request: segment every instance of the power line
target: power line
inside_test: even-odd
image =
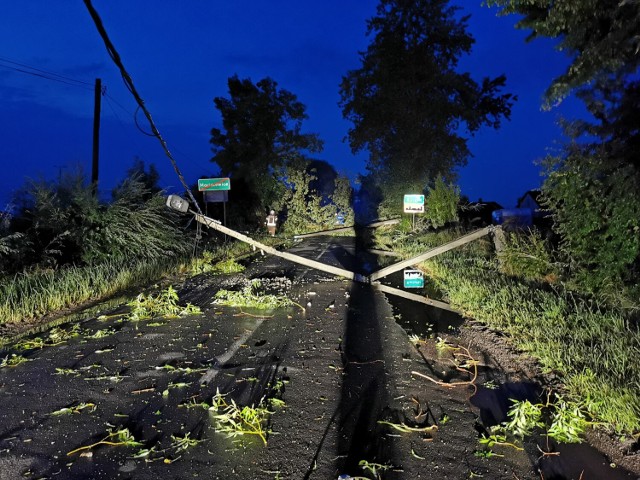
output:
[[[143,111],[149,122],[153,133],[158,139],[165,153],[169,159],[180,181],[199,214],[204,215],[185,181],[176,162],[168,148],[166,142],[160,133],[155,124],[149,111],[146,107],[143,100],[138,93],[129,74],[126,70],[122,62],[119,54],[110,40],[99,15],[93,6],[90,0],[83,0],[97,28],[99,33],[105,44],[108,53],[120,71],[125,84],[134,97],[140,108]]]
[[[0,57],[0,67],[1,67],[45,79],[58,82],[69,85],[88,89],[93,88],[93,84],[85,81],[79,80],[52,72],[34,67],[29,65],[11,60],[5,57]]]
[[[138,125],[135,117],[136,113],[129,110],[116,100],[112,95],[105,93],[104,96],[108,106],[124,132],[128,133],[125,123],[115,110],[114,105],[131,117],[134,118],[134,122],[138,130],[141,130]],[[201,171],[206,171],[211,168],[211,165],[207,166],[195,161],[191,158],[185,152],[178,148],[173,144],[172,150],[178,153],[178,158],[185,161],[193,166],[198,167]],[[149,133],[142,131],[143,135],[149,136]],[[140,109],[136,109],[137,112]]]

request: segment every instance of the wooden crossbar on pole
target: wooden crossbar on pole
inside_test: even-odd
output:
[[[369,276],[370,281],[373,282],[390,274],[411,266],[418,264],[428,259],[455,248],[487,235],[492,231],[493,227],[489,226],[466,235],[455,240],[430,250],[422,254],[376,271]]]

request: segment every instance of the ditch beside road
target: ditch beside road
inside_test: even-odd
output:
[[[190,302],[202,308],[203,314],[147,321],[122,321],[126,306],[101,312],[105,319],[90,314],[79,323],[78,335],[52,346],[18,351],[9,345],[0,356],[23,355],[27,361],[14,367],[0,369],[0,480],[25,478],[80,479],[230,478],[247,479],[336,479],[340,474],[383,479],[447,478],[528,479],[548,479],[637,479],[589,446],[562,447],[561,452],[541,439],[528,439],[521,450],[496,444],[490,451],[478,442],[489,426],[504,421],[510,398],[535,400],[541,386],[534,364],[516,356],[498,336],[453,314],[403,300],[388,298],[372,286],[354,283],[293,264],[277,257],[257,257],[243,274],[189,278],[178,290],[181,305]],[[217,432],[210,406],[217,391],[241,405],[255,405],[266,397],[282,401],[266,402],[270,412],[266,447],[258,435],[229,438]],[[305,240],[290,252],[349,269],[364,269],[364,274],[377,267],[377,259],[360,251],[351,238],[320,238]],[[271,293],[284,294],[300,305],[266,313],[211,304],[218,289],[238,289],[257,277]],[[468,355],[468,366],[460,370],[452,360]],[[436,348],[436,337],[446,338],[451,349]],[[409,334],[432,340],[411,343]]]

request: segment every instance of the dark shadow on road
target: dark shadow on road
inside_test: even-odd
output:
[[[343,360],[344,373],[339,410],[336,417],[338,423],[337,470],[339,474],[348,474],[352,476],[362,476],[364,472],[359,464],[362,461],[388,465],[391,451],[384,444],[381,427],[378,423],[388,402],[388,394],[385,383],[385,364],[379,316],[375,291],[370,285],[354,283],[351,290],[341,355]],[[349,260],[355,271],[367,270],[372,267],[362,265],[369,242],[370,229],[356,228],[355,252]]]

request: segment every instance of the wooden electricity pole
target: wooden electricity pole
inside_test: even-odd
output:
[[[93,134],[92,174],[91,179],[93,194],[97,196],[98,188],[99,155],[99,134],[100,122],[101,100],[102,87],[100,78],[97,78],[95,82],[94,99],[94,111]]]

